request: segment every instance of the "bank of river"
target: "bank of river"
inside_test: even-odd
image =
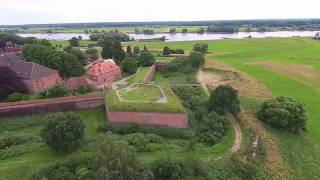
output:
[[[207,33],[203,34],[191,33],[176,33],[174,34],[164,33],[148,35],[142,34],[129,34],[129,36],[137,40],[147,39],[151,39],[160,38],[164,36],[166,37],[166,41],[184,41],[207,40],[231,39],[239,39],[251,37],[254,38],[280,37],[309,37],[314,36],[317,31],[278,31],[274,32],[253,32],[223,33]],[[23,37],[35,37],[40,39],[57,40],[67,40],[73,37],[81,36],[83,40],[88,40],[90,35],[91,34],[75,33],[51,33],[53,34],[39,33],[34,34],[30,33],[24,33],[22,34],[17,34]]]

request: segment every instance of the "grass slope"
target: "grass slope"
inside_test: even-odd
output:
[[[319,87],[316,81],[304,81],[283,72],[276,72],[271,69],[250,65],[251,62],[264,61],[271,61],[279,63],[299,64],[313,67],[316,72],[320,73],[320,42],[306,38],[267,38],[265,39],[249,39],[233,40],[201,41],[209,44],[209,51],[214,54],[207,55],[207,59],[219,61],[230,65],[252,76],[265,85],[271,91],[274,96],[290,96],[302,100],[305,104],[309,119],[307,123],[307,132],[300,136],[296,136],[289,133],[279,131],[269,128],[271,132],[278,142],[292,174],[298,179],[320,179],[320,147],[320,132],[318,128],[320,125],[320,91],[315,87]],[[149,48],[159,49],[169,45],[169,48],[181,48],[185,50],[192,50],[192,45],[197,42],[177,42],[161,43],[151,42],[149,43],[135,42],[130,45],[137,45],[141,46],[145,45]]]

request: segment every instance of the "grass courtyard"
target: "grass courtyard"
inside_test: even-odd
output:
[[[150,84],[133,84],[133,85],[123,89],[119,90],[118,92],[121,97],[122,100],[125,101],[157,101],[162,98],[167,96],[164,94],[162,94],[162,91],[161,86]]]

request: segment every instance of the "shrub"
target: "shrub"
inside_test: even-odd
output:
[[[24,144],[32,142],[34,143],[39,142],[42,140],[37,136],[36,136],[25,134],[21,134],[5,133],[3,137],[0,138],[0,149],[3,149],[8,148],[12,146]]]
[[[185,51],[182,49],[170,49],[170,53],[173,54],[185,54]]]
[[[150,143],[160,144],[163,143],[164,140],[163,139],[161,136],[154,134],[147,134],[146,136],[148,139]]]
[[[204,54],[207,53],[208,49],[208,44],[202,43],[198,43],[193,46],[193,51],[196,51]]]
[[[14,92],[16,93],[13,93],[9,95],[8,94],[7,101],[10,102],[14,102],[21,101],[23,97],[24,96],[20,93]]]
[[[121,65],[122,71],[128,74],[133,74],[137,71],[138,67],[136,59],[132,58],[125,58],[121,63]]]
[[[152,66],[155,62],[156,60],[154,56],[148,51],[142,51],[138,60],[140,66],[144,66],[144,67],[148,66]]]
[[[94,154],[93,167],[95,179],[109,179],[132,180],[139,179],[140,174],[140,170],[143,169],[141,163],[138,161],[137,156],[135,149],[126,142],[121,140],[119,140],[109,133],[105,135],[101,135],[98,139],[96,146],[96,151]]]
[[[83,94],[87,94],[88,93],[92,91],[90,90],[92,90],[90,86],[84,85],[80,85],[76,90],[77,93],[81,95]]]
[[[0,160],[7,159],[23,155],[28,153],[32,153],[36,151],[42,144],[38,143],[34,143],[28,142],[29,143],[21,144],[17,145],[8,147],[0,150]]]
[[[155,134],[164,137],[182,139],[188,139],[194,136],[194,132],[190,129],[179,129],[169,128],[155,127],[151,127],[147,128],[141,127],[135,124],[121,125],[115,125],[107,124],[99,127],[99,131],[105,132],[110,131],[116,134],[126,135],[127,134],[138,133],[138,132],[146,134]]]
[[[77,160],[72,160],[62,164],[60,163],[47,167],[32,175],[30,179],[33,180],[53,179],[60,180],[73,180],[77,179],[80,180],[89,179],[93,179],[92,173],[91,169],[88,168],[90,162],[86,159],[79,159]]]
[[[66,89],[62,86],[54,86],[54,87],[48,90],[41,93],[41,96],[44,98],[50,98],[63,97],[68,95],[68,93]]]
[[[73,113],[69,112],[70,113],[61,113],[53,114],[48,117],[48,122],[44,129],[42,129],[41,134],[46,144],[54,150],[58,152],[65,153],[69,153],[75,151],[80,145],[81,141],[84,137],[85,133],[84,129],[85,129],[84,125],[82,121],[81,117]]]
[[[200,125],[200,127],[198,128],[196,133],[199,141],[209,145],[213,145],[219,142],[229,129],[230,126],[228,121],[224,116],[220,116],[220,115],[213,111],[208,114],[204,116],[203,121]]]
[[[192,68],[193,67],[199,68],[199,67],[203,66],[204,62],[205,62],[205,58],[204,58],[203,54],[202,54],[198,52],[192,52],[189,57]]]
[[[258,118],[264,122],[269,124],[273,126],[273,127],[286,129],[291,132],[298,133],[304,130],[306,130],[306,125],[307,117],[303,103],[297,100],[291,98],[285,97],[278,97],[278,98],[264,102],[258,112]]]
[[[170,56],[170,51],[169,47],[165,46],[167,47],[164,47],[162,54],[164,56]]]
[[[93,48],[88,48],[85,53],[86,53],[87,57],[92,61],[97,59],[99,56],[99,51],[97,49]]]
[[[207,108],[209,112],[212,111],[216,111],[218,114],[223,115],[227,113],[230,113],[237,116],[240,111],[240,103],[238,97],[237,90],[233,89],[231,86],[227,85],[219,85],[211,94],[208,103],[208,108]]]
[[[206,169],[202,162],[196,159],[191,158],[183,161],[175,160],[169,157],[165,157],[167,158],[162,158],[158,160],[151,165],[151,168],[155,177],[155,179],[161,180],[176,179],[186,179],[205,178],[206,176]]]
[[[126,140],[130,146],[131,145],[134,146],[137,152],[147,152],[151,150],[148,148],[149,140],[143,133],[134,133],[136,134],[131,134],[126,136]]]

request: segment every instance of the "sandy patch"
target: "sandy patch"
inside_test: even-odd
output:
[[[228,65],[224,64],[214,61],[207,61],[202,71],[198,72],[198,77],[199,81],[205,83],[210,91],[214,89],[218,86],[222,84],[229,84],[238,90],[239,94],[245,96],[264,99],[272,97],[271,92],[261,83],[252,77],[240,71],[239,71]]]
[[[268,69],[270,69],[273,71],[281,73],[284,73],[294,77],[302,80],[306,80],[312,83],[314,83],[320,86],[319,82],[320,80],[320,73],[315,70],[312,66],[296,64],[287,64],[270,61],[259,61],[261,62],[256,62],[248,63],[251,65],[261,67]]]

